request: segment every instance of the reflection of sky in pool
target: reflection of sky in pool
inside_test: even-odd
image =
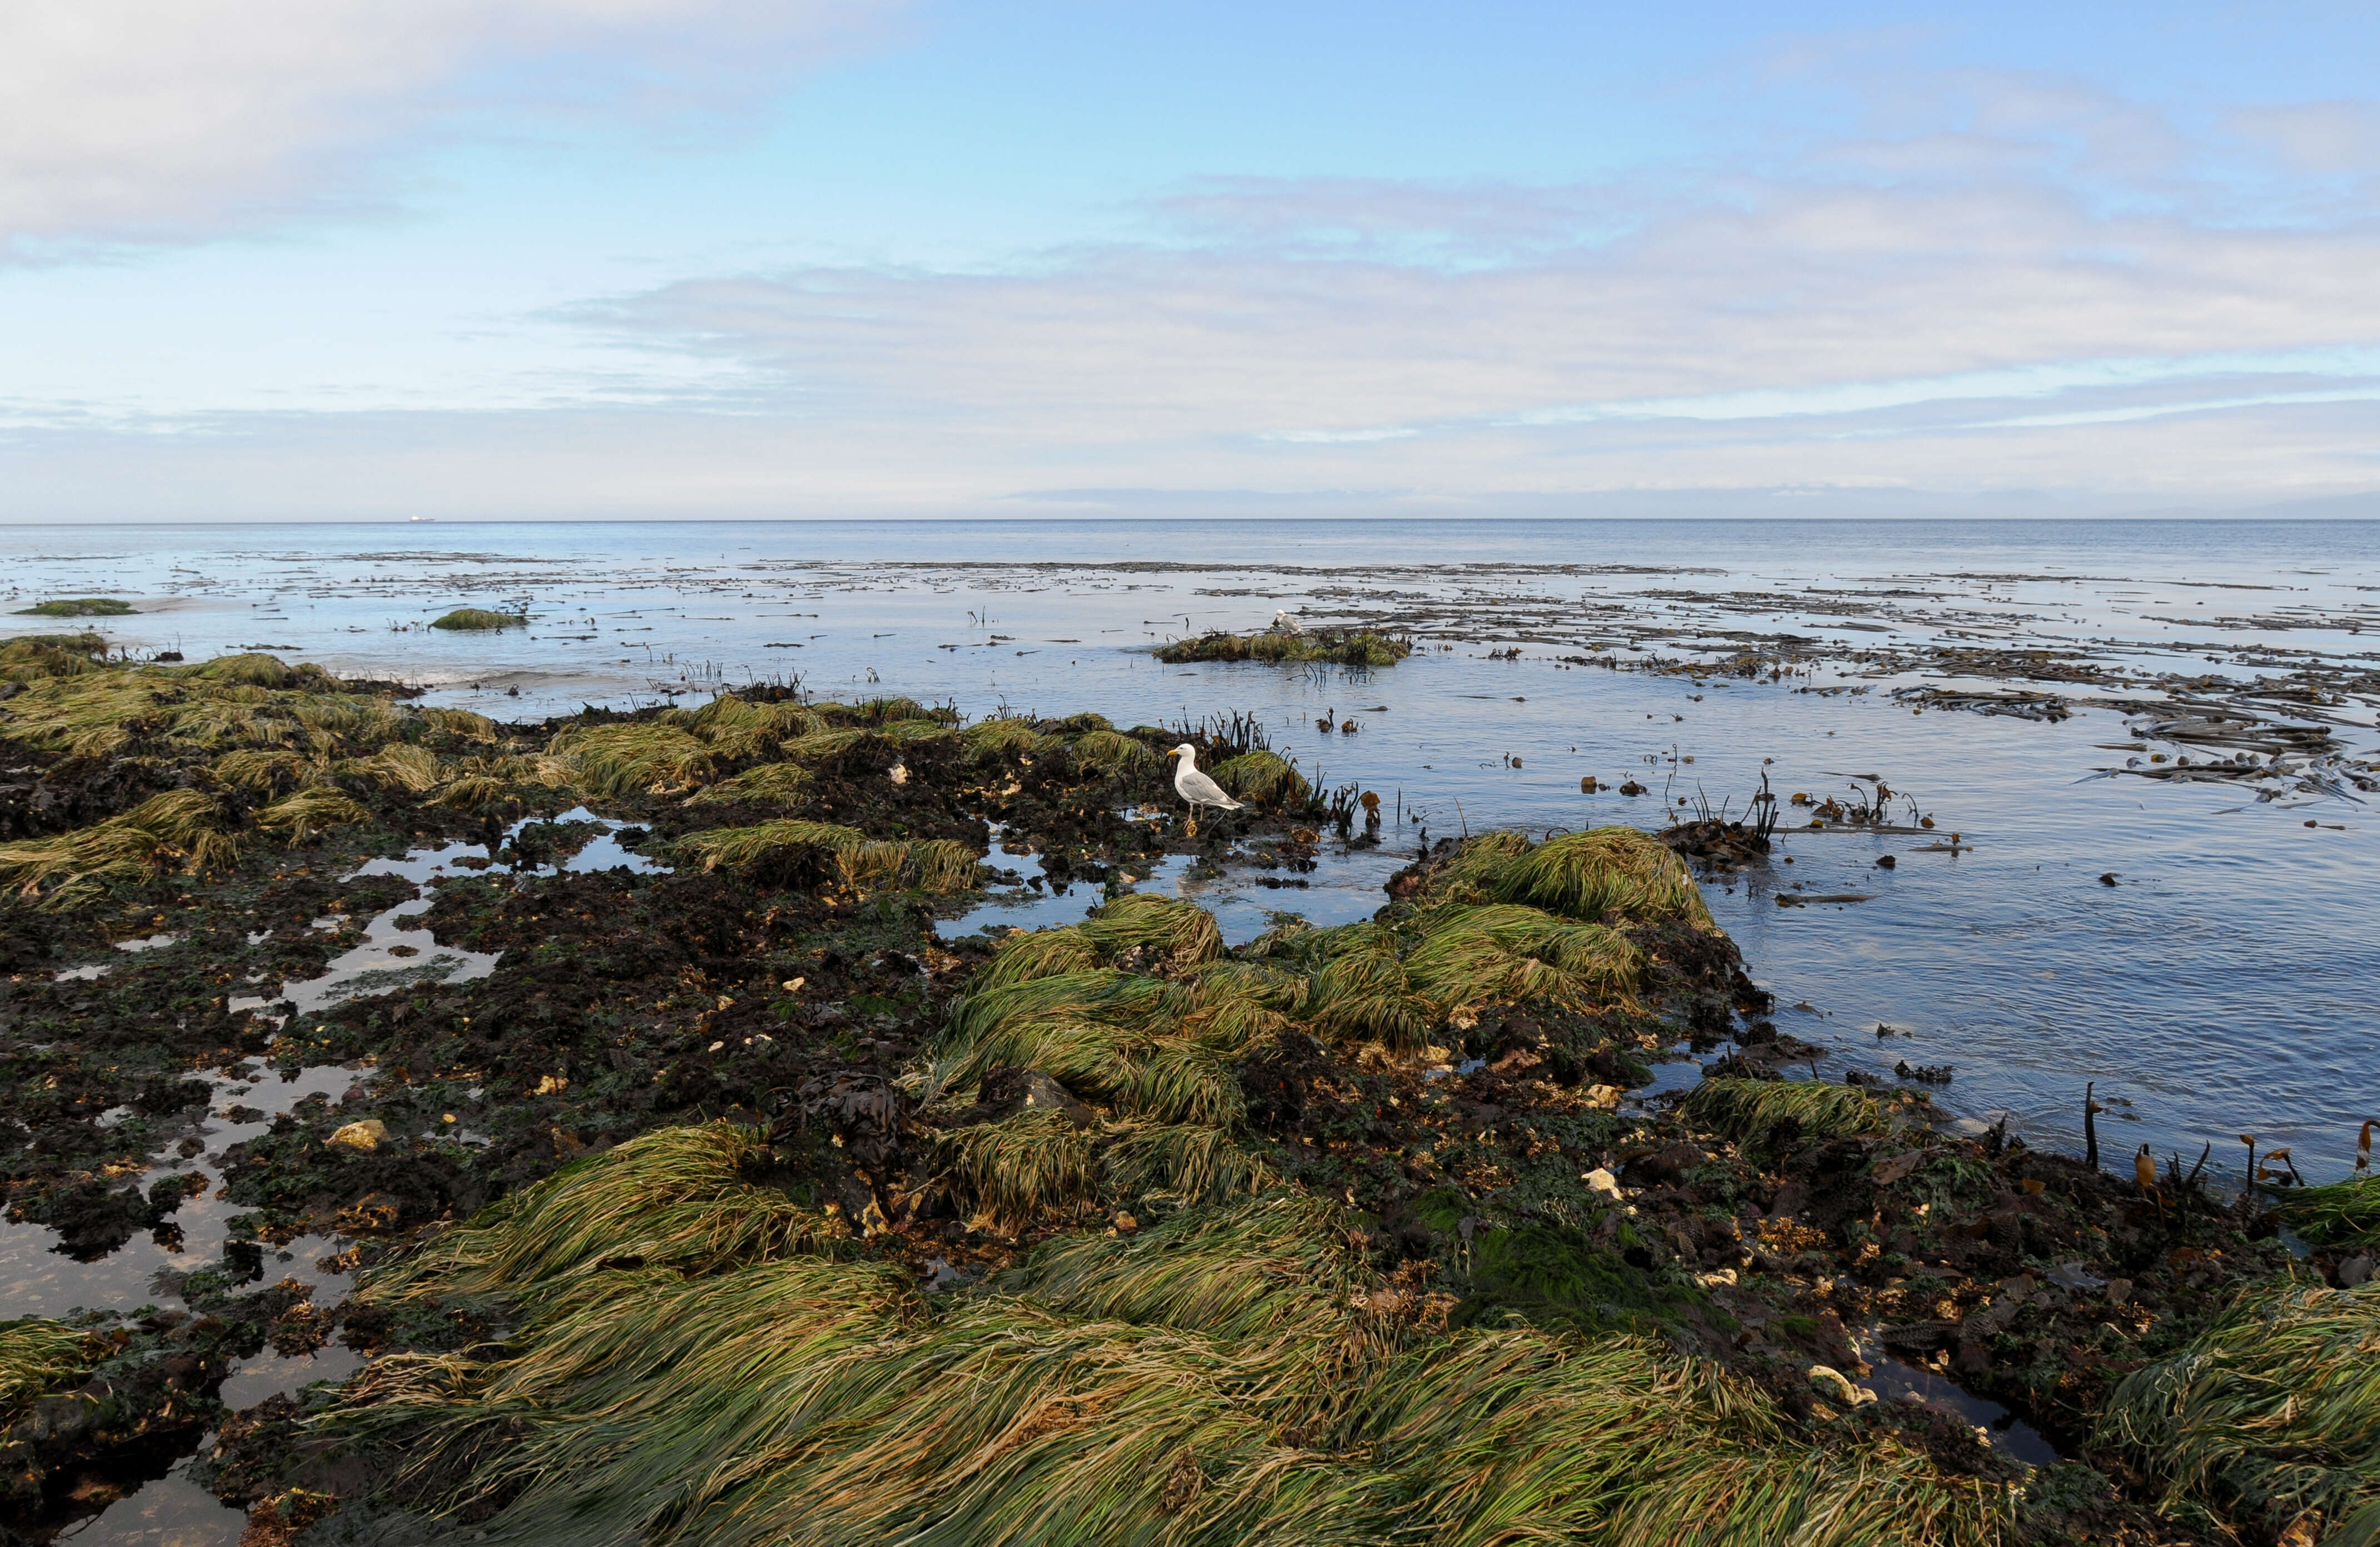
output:
[[[1382,888],[1390,875],[1411,862],[1409,853],[1346,849],[1328,840],[1310,872],[1266,869],[1245,864],[1245,854],[1228,855],[1218,865],[1186,854],[1165,855],[1146,865],[1125,865],[1131,883],[1119,882],[1119,890],[1191,899],[1216,914],[1227,946],[1244,944],[1292,913],[1318,927],[1369,919],[1386,900]],[[961,918],[938,921],[937,932],[946,939],[983,929],[1038,929],[1076,924],[1110,896],[1105,887],[1077,882],[1062,888],[1048,881],[1038,853],[1008,853],[996,843],[990,862],[1021,876],[1021,885],[999,887]]]

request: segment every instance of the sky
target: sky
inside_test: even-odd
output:
[[[815,0],[15,0],[0,10],[0,522],[1119,515],[1124,516],[2380,514],[2380,7],[2360,5],[1667,5]]]

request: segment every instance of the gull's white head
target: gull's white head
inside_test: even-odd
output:
[[[1172,749],[1168,755],[1178,755],[1195,760],[1195,748],[1191,743],[1184,743]]]

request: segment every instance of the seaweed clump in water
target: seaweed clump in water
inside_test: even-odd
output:
[[[528,621],[526,614],[473,608],[463,608],[452,610],[432,621],[430,627],[448,631],[488,631],[525,626]]]
[[[2345,1248],[2362,1247],[2380,1249],[2380,1176],[2360,1176],[2334,1183],[2308,1188],[2293,1188],[2277,1192],[2274,1205],[2276,1213],[2294,1226],[2305,1239],[2317,1243]]]
[[[1358,668],[1382,668],[1393,666],[1414,653],[1411,638],[1366,631],[1264,632],[1243,635],[1217,632],[1160,646],[1154,651],[1158,659],[1170,663],[1257,661],[1274,663],[1316,662]]]
[[[109,617],[133,615],[137,610],[130,604],[118,598],[101,597],[66,598],[51,598],[17,611],[17,615],[54,618],[68,618],[99,616]]]
[[[0,1423],[10,1421],[31,1398],[79,1374],[98,1360],[103,1343],[89,1333],[49,1319],[25,1318],[0,1323]]]

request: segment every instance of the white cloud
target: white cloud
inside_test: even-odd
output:
[[[1630,234],[1510,263],[1453,267],[1244,241],[1102,250],[1001,274],[828,269],[683,283],[609,308],[604,320],[622,332],[776,372],[783,406],[805,415],[899,416],[920,428],[965,427],[1092,444],[1249,437],[1286,443],[1363,442],[1469,425],[1674,416],[1722,420],[1879,410],[1945,400],[2012,398],[2261,374],[2380,376],[2380,234],[2211,226],[2176,216],[2103,216],[2077,198],[2008,185],[1913,189],[1781,181],[1736,187],[1731,204],[1591,210]],[[1438,220],[1441,195],[1421,190],[1424,219]],[[1378,187],[1372,204],[1392,210],[1398,189]],[[1275,190],[1293,216],[1302,187]]]
[[[1518,417],[1521,424],[1553,424],[1619,418],[1686,418],[1722,421],[1858,414],[1925,405],[2015,401],[2140,387],[2165,387],[2169,400],[2095,412],[2133,417],[2256,402],[2344,400],[2332,393],[2277,391],[2252,400],[2219,395],[2239,379],[2349,378],[2366,383],[2348,391],[2355,400],[2380,391],[2380,348],[2350,346],[2115,359],[2072,359],[1932,377],[1752,390],[1706,395],[1594,403],[1536,411]],[[2224,384],[2214,397],[2192,386]]]
[[[898,500],[910,476],[870,475],[853,460],[865,446],[976,501],[1021,488],[1399,489],[1427,499],[1634,489],[1822,487],[1983,491],[2034,488],[2107,499],[2237,501],[2373,487],[2368,441],[2380,411],[2380,229],[2244,220],[2230,192],[2195,193],[2175,172],[2168,133],[2130,112],[2043,91],[1998,114],[1989,153],[1871,171],[1891,158],[1840,143],[1773,175],[1666,188],[1233,180],[1202,187],[1162,207],[1176,221],[1148,244],[1042,255],[997,273],[826,268],[683,282],[589,313],[620,338],[684,348],[776,380],[744,406],[783,416],[803,441],[841,427],[811,473]],[[2089,178],[2010,175],[2012,136],[2070,132]]]
[[[1267,437],[1286,443],[1309,444],[1360,443],[1410,438],[1421,432],[1409,427],[1377,427],[1377,428],[1337,430],[1293,430],[1278,432]]]
[[[2368,102],[2326,102],[2243,108],[2231,115],[2231,127],[2240,134],[2279,153],[2291,165],[2310,172],[2360,174],[2367,177],[2380,172],[2380,108]]]
[[[188,416],[106,435],[68,427],[0,441],[0,517],[137,514],[759,515],[1207,507],[1247,511],[1255,490],[1305,510],[1550,510],[1706,491],[1859,491],[1873,510],[2233,508],[2380,486],[2380,223],[2327,183],[2320,200],[2283,177],[2260,191],[2208,171],[2237,147],[2193,145],[2166,122],[2070,87],[1967,76],[1931,120],[1903,102],[1890,132],[1814,146],[1758,171],[1564,187],[1338,179],[1212,179],[1154,205],[1147,241],[1025,254],[1004,268],[819,267],[696,278],[559,313],[618,359],[656,362],[634,408],[583,393],[566,412]],[[183,490],[173,513],[139,506],[152,489]]]
[[[854,0],[13,0],[0,8],[0,249],[30,240],[189,235],[354,193],[352,175],[392,140],[462,109],[539,98],[534,66],[564,57],[573,100],[667,91],[693,76],[769,72],[832,46],[888,6]]]

